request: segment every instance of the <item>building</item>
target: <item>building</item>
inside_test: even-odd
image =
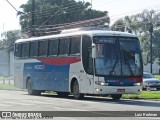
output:
[[[152,73],[155,74],[160,74],[160,67],[157,62],[159,62],[157,60],[152,64]],[[146,64],[148,65],[144,65],[144,71],[149,72],[151,71],[150,68],[150,63]]]
[[[1,49],[0,52],[0,76],[8,76],[13,75],[13,70],[14,66],[13,59],[14,61],[13,52],[10,52],[9,56],[8,53],[4,50]]]

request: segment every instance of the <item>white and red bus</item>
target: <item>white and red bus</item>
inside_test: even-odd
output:
[[[28,90],[28,94],[33,95],[39,95],[45,91],[55,91],[60,96],[66,96],[73,93],[75,99],[82,99],[86,95],[110,95],[114,99],[120,99],[123,94],[138,94],[142,88],[142,80],[143,68],[141,52],[140,45],[138,38],[134,35],[129,33],[111,31],[100,29],[78,28],[73,30],[67,30],[63,31],[59,34],[25,39],[20,39],[15,42],[15,68],[14,81],[16,87],[23,88]]]

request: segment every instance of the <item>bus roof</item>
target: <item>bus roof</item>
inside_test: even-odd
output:
[[[77,36],[80,35],[88,35],[92,37],[93,36],[116,36],[131,37],[136,37],[135,35],[130,33],[124,32],[115,31],[103,30],[84,30],[77,29],[73,30],[68,30],[67,32],[67,30],[64,32],[59,33],[61,34],[51,35],[38,37],[34,37],[25,39],[18,39],[15,43],[23,42],[32,41],[40,40],[51,39],[63,37]]]

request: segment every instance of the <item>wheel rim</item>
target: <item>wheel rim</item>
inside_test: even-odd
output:
[[[31,93],[32,87],[30,81],[28,84],[28,93]]]
[[[74,85],[73,94],[74,92],[74,96],[78,97],[79,95],[79,87],[77,83]]]

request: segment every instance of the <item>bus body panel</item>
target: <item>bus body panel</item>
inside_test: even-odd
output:
[[[109,84],[105,86],[99,85],[95,83],[94,84],[94,94],[107,94],[105,95],[110,94],[139,94],[141,89],[142,89],[142,86],[135,86],[132,84],[130,83],[135,83],[135,82],[134,78],[130,79],[131,78],[112,78],[108,77],[110,78],[104,77],[95,77],[95,82],[98,81],[100,81],[106,83],[106,78],[108,81],[108,79],[111,81],[107,82]]]
[[[26,88],[27,81],[27,77],[31,79],[34,86],[33,86],[35,90],[50,90],[62,92],[70,92],[70,83],[72,79],[72,78],[76,78],[81,85],[81,81],[78,78],[80,77],[79,74],[80,69],[78,69],[81,63],[82,62],[72,63],[74,64],[60,65],[52,65],[44,63],[34,59],[30,59],[32,60],[21,60],[21,62],[18,61],[20,60],[15,60],[15,74],[16,72],[14,80],[16,82],[14,83],[16,87],[24,89]],[[71,66],[73,67],[70,67]]]
[[[23,63],[19,61],[18,63],[14,63],[14,83],[15,87],[23,89],[26,87],[24,87],[25,81],[22,79],[24,79],[23,74],[23,70],[24,64]],[[15,61],[16,61],[16,60],[15,59]]]
[[[108,87],[104,86],[100,86],[96,85],[98,86],[95,85],[94,94],[98,95],[99,94],[105,95],[112,94],[140,94],[140,90],[143,88],[140,86],[106,86]]]
[[[33,63],[25,63],[24,66],[24,75],[26,79],[28,74],[30,75],[33,82],[34,88],[36,90],[49,90],[62,91],[66,91],[68,92],[69,87],[68,89],[69,79],[68,81],[69,75],[69,69],[70,65],[58,66],[50,65],[41,62],[37,62]]]

